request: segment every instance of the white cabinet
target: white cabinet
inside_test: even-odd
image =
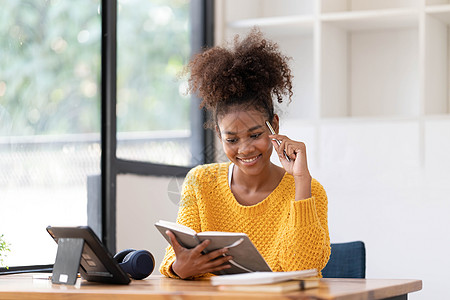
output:
[[[258,26],[267,37],[278,43],[282,51],[293,58],[291,64],[294,76],[294,99],[288,109],[288,118],[314,121],[326,119],[379,117],[384,118],[403,118],[420,120],[429,115],[450,116],[449,80],[450,76],[450,45],[450,0],[258,0],[216,0],[216,44],[232,40],[235,34],[245,35],[254,26]]]

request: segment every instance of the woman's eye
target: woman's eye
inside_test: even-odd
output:
[[[237,139],[227,139],[225,140],[229,143],[236,143],[237,141]]]
[[[261,136],[262,134],[263,133],[259,133],[251,135],[251,138],[255,139]]]

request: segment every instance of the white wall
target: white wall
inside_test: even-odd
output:
[[[127,175],[118,175],[117,181],[117,251],[129,248],[137,249],[145,249],[151,252],[155,258],[156,264],[155,269],[152,274],[160,274],[158,270],[164,255],[167,243],[154,226],[154,223],[161,219],[166,220],[175,221],[177,216],[178,206],[176,201],[178,192],[177,187],[182,184],[182,179],[175,178]],[[171,194],[169,198],[169,190]]]
[[[299,122],[289,121],[282,125],[282,130],[294,139],[306,140],[311,172],[325,187],[329,200],[329,223],[331,242],[341,242],[362,240],[366,243],[367,257],[367,278],[411,278],[423,280],[423,288],[421,292],[411,294],[409,299],[444,299],[447,292],[447,271],[450,266],[448,251],[450,246],[450,129],[450,118],[445,117],[427,120],[419,123],[414,120],[348,120],[324,122],[317,130]]]

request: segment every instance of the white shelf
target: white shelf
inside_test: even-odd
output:
[[[419,0],[321,0],[321,9],[322,13],[336,12],[361,11],[373,11],[391,9],[402,9],[415,8],[419,7]]]
[[[263,32],[267,34],[276,36],[291,35],[306,35],[313,34],[314,26],[314,16],[307,16],[299,15],[297,16],[278,17],[262,18],[246,19],[233,21],[228,23],[228,28],[232,30],[241,31],[245,31],[250,29],[256,26],[260,28]]]
[[[436,18],[447,24],[450,24],[450,5],[438,5],[436,6],[432,6],[426,7],[425,11],[427,14]]]
[[[450,0],[284,0],[280,2],[269,0],[251,0],[242,5],[236,0],[217,0],[225,7],[223,35],[223,41],[229,40],[236,34],[257,26],[271,39],[278,43],[282,51],[293,58],[292,65],[294,76],[294,98],[290,108],[289,118],[318,121],[325,120],[372,118],[412,118],[417,120],[430,115],[450,116]]]
[[[315,14],[315,9],[316,5],[313,1],[281,0],[273,1],[275,0],[216,0],[216,7],[220,14],[224,17],[227,22],[245,19],[272,18],[280,17],[299,16],[303,15],[310,16]]]
[[[359,31],[377,29],[400,28],[417,27],[419,22],[418,16],[420,12],[416,9],[391,9],[389,10],[363,11],[351,12],[326,13],[321,16],[321,21],[340,28],[353,31]]]
[[[450,4],[450,0],[426,0],[425,3],[428,6],[440,6]]]

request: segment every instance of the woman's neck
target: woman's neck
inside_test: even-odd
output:
[[[239,169],[235,164],[232,177],[232,184],[238,186],[242,189],[244,189],[249,193],[253,193],[267,191],[273,191],[279,183],[284,175],[285,172],[283,168],[279,167],[270,162],[264,170],[257,175],[250,175],[246,174]]]

